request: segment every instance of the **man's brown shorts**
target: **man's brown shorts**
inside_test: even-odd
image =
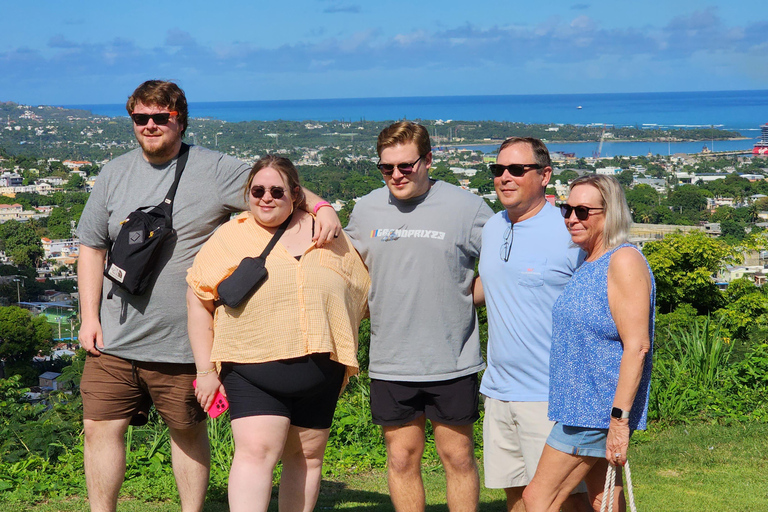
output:
[[[133,361],[106,354],[87,357],[80,386],[83,401],[84,419],[95,420],[111,420],[131,418],[131,425],[142,425],[146,423],[150,407],[154,404],[158,412],[168,426],[175,429],[188,429],[205,420],[206,415],[196,400],[192,383],[196,376],[195,364],[187,364],[147,362]]]

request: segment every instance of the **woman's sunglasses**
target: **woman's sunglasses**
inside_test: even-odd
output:
[[[172,112],[150,114],[136,113],[132,113],[130,116],[135,124],[139,126],[143,126],[147,124],[151,118],[156,125],[165,125],[169,122],[170,118],[178,116],[178,111],[170,111]]]
[[[285,191],[283,187],[273,186],[269,188],[270,195],[273,199],[278,200],[284,197]],[[256,199],[260,199],[264,196],[266,191],[265,187],[260,185],[255,186],[251,187],[250,192],[252,196]]]
[[[567,219],[571,216],[572,212],[575,212],[577,219],[582,221],[587,220],[590,215],[590,212],[594,210],[604,210],[604,208],[589,207],[581,205],[573,206],[566,204],[561,204],[560,207],[560,211],[563,217]]]

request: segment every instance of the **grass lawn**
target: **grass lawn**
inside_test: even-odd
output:
[[[729,426],[694,425],[652,430],[648,433],[637,433],[629,450],[637,506],[640,511],[663,511],[730,512],[768,510],[768,424]],[[316,510],[358,510],[368,512],[391,511],[384,470],[324,480]],[[439,467],[428,467],[424,473],[428,512],[446,511],[444,475]],[[77,512],[89,510],[84,498],[68,498],[34,505],[28,504],[16,509],[37,512]],[[161,503],[127,499],[120,502],[119,510],[127,512],[164,512],[179,511],[175,500]],[[480,511],[487,512],[505,510],[503,491],[482,488]],[[205,512],[224,512],[228,510],[224,489],[214,487],[211,491]],[[0,510],[11,510],[10,505],[0,500]],[[277,511],[275,499],[271,510]]]

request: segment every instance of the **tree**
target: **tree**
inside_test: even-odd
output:
[[[98,165],[96,164],[87,164],[80,167],[79,170],[86,173],[89,176],[96,175],[98,174],[100,169]]]
[[[725,307],[717,311],[717,315],[721,324],[727,328],[734,338],[742,340],[747,340],[749,329],[759,323],[765,324],[765,316],[768,312],[768,298],[762,293],[756,291],[740,297],[736,300],[727,304]]]
[[[720,240],[711,238],[701,231],[694,231],[686,234],[680,233],[672,234],[661,240],[645,244],[643,251],[653,271],[657,289],[657,304],[662,312],[669,312],[682,303],[691,304],[701,314],[716,310],[722,303],[722,297],[714,282],[713,275],[725,266],[740,261],[740,254],[738,250]]]
[[[47,227],[48,231],[48,236],[52,239],[66,239],[72,237],[71,228],[71,222],[72,218],[69,209],[62,207],[57,207],[52,209],[48,219]]]
[[[63,176],[67,174],[69,170],[59,161],[51,161],[48,167],[50,174],[55,175],[59,175]]]
[[[454,185],[459,186],[460,184],[458,180],[454,174],[448,167],[441,163],[434,166],[431,170],[430,174],[432,178],[447,182]]]
[[[490,193],[494,191],[494,187],[493,178],[492,174],[488,171],[479,171],[470,179],[469,186],[471,188],[475,188],[482,194]]]
[[[624,170],[615,177],[624,187],[630,187],[634,179],[634,175],[633,171],[629,170]]]
[[[558,175],[553,176],[553,180],[560,180],[561,184],[566,184],[575,179],[579,176],[577,172],[569,169],[564,169]]]
[[[725,220],[734,220],[735,210],[732,206],[723,205],[716,208],[716,209],[712,214],[710,220],[713,222],[721,222]]]
[[[658,216],[654,213],[654,209],[659,205],[659,194],[654,188],[644,184],[640,184],[626,191],[626,199],[632,213],[634,221],[645,223],[656,222]]]
[[[343,227],[345,227],[348,225],[349,219],[354,208],[355,204],[355,200],[347,201],[338,213],[339,219]]]
[[[729,241],[740,242],[745,236],[745,232],[744,225],[737,221],[729,219],[725,219],[720,222],[721,236],[726,237]]]
[[[51,327],[43,316],[33,317],[29,311],[15,306],[0,307],[0,357],[5,363],[6,375],[21,374],[27,381],[30,376],[35,377],[32,365],[32,358],[40,352],[48,356],[53,346],[53,335]]]
[[[14,220],[10,220],[0,226],[0,237],[5,241],[4,245],[6,254],[9,255],[16,265],[27,267],[34,267],[38,259],[42,257],[44,253],[40,238],[32,227],[26,224],[20,223]]]
[[[758,209],[753,204],[746,207],[736,208],[734,212],[734,220],[741,222],[745,224],[757,222],[758,218]]]
[[[64,188],[71,191],[76,190],[81,190],[86,182],[83,177],[76,173],[73,173],[65,185]]]
[[[705,191],[694,185],[681,185],[671,194],[667,202],[673,209],[692,222],[697,223],[701,217],[701,213],[704,209],[706,205],[708,196]]]

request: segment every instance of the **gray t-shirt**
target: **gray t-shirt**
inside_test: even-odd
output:
[[[476,373],[484,368],[479,343],[478,325],[471,291],[475,262],[480,255],[482,226],[494,214],[482,198],[447,183],[436,180],[426,194],[407,202],[402,202],[393,197],[386,187],[371,192],[356,204],[346,230],[369,270],[372,282],[369,297],[371,320],[370,377],[383,380],[423,382],[448,380]]]
[[[153,287],[142,296],[132,295],[119,288],[113,289],[111,280],[104,279],[100,315],[106,353],[132,360],[159,362],[190,363],[194,360],[187,334],[186,273],[199,249],[219,225],[229,219],[231,213],[245,209],[244,188],[250,166],[231,157],[193,145],[175,196],[173,210],[173,225],[179,239],[160,260],[167,260]],[[105,165],[96,181],[79,223],[78,236],[83,245],[97,249],[108,249],[120,230],[120,223],[132,211],[140,207],[157,205],[163,200],[174,180],[177,159],[160,166],[151,165],[144,158],[140,148],[119,157]],[[114,293],[111,299],[106,298],[111,289]]]

